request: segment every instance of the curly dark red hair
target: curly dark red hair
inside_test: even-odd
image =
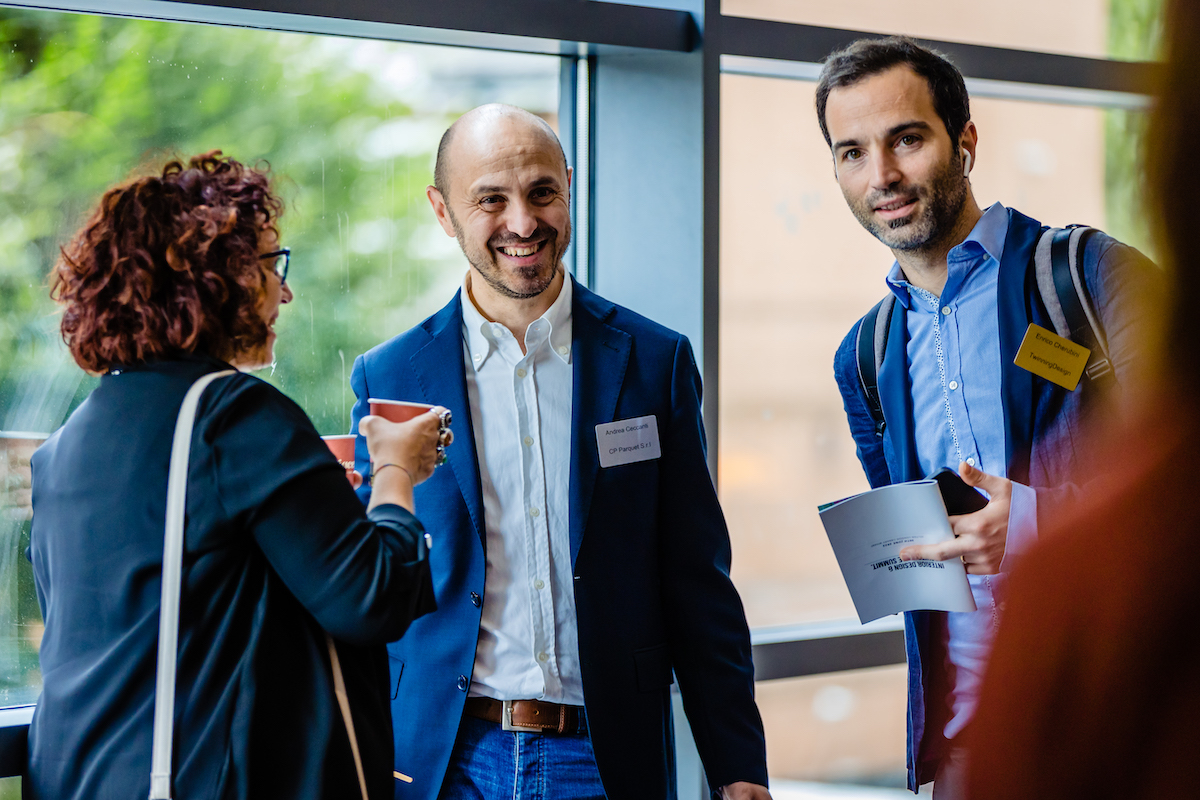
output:
[[[197,352],[228,359],[268,341],[269,330],[257,311],[265,293],[265,273],[257,254],[260,232],[274,228],[284,204],[272,194],[266,171],[247,167],[215,150],[183,162],[172,160],[156,175],[132,179],[106,192],[90,219],[64,248],[52,274],[52,297],[64,307],[60,331],[76,362],[87,371],[100,374],[114,365],[132,365],[184,353]]]

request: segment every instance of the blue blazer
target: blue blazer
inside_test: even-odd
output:
[[[997,300],[1001,361],[1005,440],[1008,478],[1036,489],[1039,530],[1056,509],[1079,492],[1075,479],[1086,469],[1087,449],[1082,429],[1089,415],[1100,412],[1096,387],[1086,380],[1073,393],[1012,364],[1030,322],[1054,330],[1041,298],[1030,261],[1042,224],[1012,209],[998,275]],[[913,429],[912,391],[907,362],[907,326],[905,309],[898,303],[892,316],[887,349],[877,380],[887,429],[882,436],[876,434],[857,372],[856,345],[859,320],[846,336],[835,354],[834,370],[859,458],[872,487],[921,478]],[[905,614],[908,673],[908,787],[915,792],[918,785],[933,779],[946,743],[941,731],[949,718],[947,675],[937,667],[944,663],[944,612],[910,612]],[[1133,297],[1152,289],[1162,277],[1157,267],[1137,251],[1099,232],[1089,239],[1084,254],[1083,274],[1095,307],[1102,320],[1118,382],[1129,379],[1135,371],[1140,304]]]
[[[764,733],[754,699],[750,639],[740,599],[729,577],[730,549],[727,529],[706,464],[699,375],[687,338],[575,285],[573,301],[573,389],[569,529],[585,708],[599,772],[610,800],[676,797],[670,689],[674,672],[711,786],[744,780],[767,784]],[[429,558],[439,610],[415,622],[403,639],[390,645],[396,770],[413,778],[412,784],[397,781],[396,798],[434,800],[445,774],[472,676],[485,582],[484,510],[464,369],[463,318],[459,295],[422,324],[355,359],[351,382],[357,396],[352,429],[367,411],[368,396],[442,404],[452,411],[457,444],[448,449],[448,463],[415,490],[417,509],[434,542]],[[653,414],[657,417],[662,454],[660,459],[600,469],[595,431],[598,424]],[[366,445],[359,439],[359,469],[366,469]]]

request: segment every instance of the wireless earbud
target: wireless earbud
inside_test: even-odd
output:
[[[963,160],[963,176],[968,178],[971,168],[971,156],[966,148],[962,148]]]

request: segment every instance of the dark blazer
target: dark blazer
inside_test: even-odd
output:
[[[589,729],[601,777],[610,800],[644,800],[676,797],[670,689],[673,669],[709,780],[713,787],[740,780],[766,784],[764,734],[754,700],[750,642],[741,602],[728,576],[731,545],[706,463],[698,371],[686,338],[575,285],[573,308],[573,394],[569,516],[582,678]],[[442,404],[453,412],[458,444],[448,449],[449,462],[417,489],[417,508],[434,541],[430,557],[439,611],[415,622],[405,639],[390,646],[397,770],[414,778],[413,784],[396,783],[397,798],[432,800],[439,790],[456,736],[473,669],[485,582],[484,512],[464,370],[463,319],[458,295],[445,308],[418,326],[356,359],[351,380],[358,399],[352,419],[365,415],[368,396]],[[595,425],[650,414],[656,415],[663,453],[660,459],[600,469]],[[360,468],[365,468],[365,445],[359,440]]]
[[[269,384],[241,373],[219,379],[206,389],[199,406],[189,465],[173,757],[174,796],[185,798],[356,798],[359,794],[357,774],[333,688],[323,629],[336,637],[372,798],[391,795],[386,642],[402,635],[413,616],[433,607],[420,523],[399,506],[380,506],[368,520],[338,465],[301,409]],[[44,686],[29,732],[29,764],[22,786],[25,798],[125,799],[148,796],[168,460],[176,418],[184,394],[197,377],[229,366],[213,359],[190,357],[122,370],[103,376],[98,387],[33,456],[31,557],[45,628],[40,654]]]
[[[1086,469],[1088,443],[1081,433],[1086,418],[1100,407],[1096,386],[1085,379],[1073,393],[1012,364],[1030,322],[1054,330],[1040,297],[1030,259],[1042,225],[1012,209],[999,272],[997,290],[1004,418],[1008,478],[1036,489],[1038,528],[1044,531],[1061,505],[1078,494],[1077,479]],[[876,434],[857,373],[856,344],[859,321],[847,335],[835,355],[834,370],[860,461],[873,487],[920,478],[913,427],[912,396],[906,349],[908,339],[905,309],[897,303],[893,314],[885,357],[877,379],[887,427],[883,437]],[[1160,270],[1139,252],[1101,233],[1090,238],[1084,254],[1083,273],[1109,341],[1110,355],[1119,382],[1129,380],[1136,370],[1140,304],[1134,301],[1160,280]],[[932,780],[945,743],[941,731],[950,714],[945,700],[944,645],[938,638],[946,616],[941,612],[911,612],[906,614],[906,645],[908,660],[908,788]]]

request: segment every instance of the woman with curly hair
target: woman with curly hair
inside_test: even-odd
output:
[[[62,335],[81,368],[101,375],[98,387],[32,457],[34,523],[30,551],[45,628],[40,655],[45,686],[30,728],[26,798],[132,798],[148,796],[169,457],[177,413],[192,382],[209,373],[271,363],[277,314],[293,296],[286,282],[288,253],[279,246],[277,223],[282,208],[265,175],[215,151],[107,191],[87,224],[63,250],[53,276],[53,295],[63,306]],[[430,475],[435,465],[440,422],[433,412],[401,425],[368,416],[361,426],[374,462],[399,467],[379,470],[366,512],[304,411],[273,386],[237,371],[212,383],[200,398],[189,463],[174,715],[174,796],[185,798],[348,798],[360,795],[360,776],[335,694],[325,633],[336,639],[369,795],[392,797],[391,686],[385,643],[400,637],[414,618],[434,608],[422,527],[412,514],[412,486]]]

